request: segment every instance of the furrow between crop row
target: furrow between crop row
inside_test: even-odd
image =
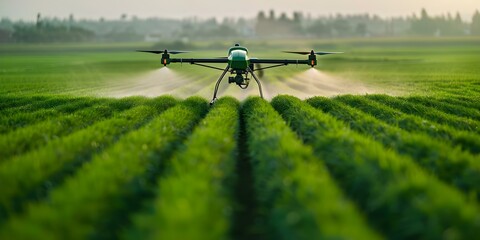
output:
[[[454,236],[460,239],[472,239],[480,234],[480,212],[476,202],[469,202],[461,192],[439,181],[431,175],[425,172],[408,158],[402,157],[386,149],[377,142],[352,131],[342,123],[332,117],[293,97],[279,96],[272,99],[272,104],[275,108],[305,142],[312,146],[317,157],[323,159],[331,173],[349,196],[356,201],[371,222],[389,238],[400,239],[439,239]]]

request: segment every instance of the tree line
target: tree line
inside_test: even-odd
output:
[[[97,41],[111,42],[126,41],[150,41],[154,42],[183,39],[192,40],[252,39],[257,38],[265,39],[274,38],[334,38],[369,37],[448,36],[480,36],[480,14],[477,9],[470,21],[464,21],[459,13],[433,16],[429,15],[426,10],[422,9],[418,16],[415,14],[405,17],[382,18],[378,16],[368,14],[346,15],[339,14],[326,16],[312,17],[301,12],[293,12],[290,16],[285,13],[278,14],[273,10],[266,12],[260,11],[255,18],[250,19],[240,18],[236,19],[228,18],[219,21],[215,18],[201,19],[194,17],[180,20],[156,18],[141,19],[135,16],[130,16],[123,14],[117,19],[108,19],[101,18],[96,20],[86,19],[76,20],[72,14],[66,19],[52,18],[45,18],[38,14],[36,22],[14,21],[4,18],[0,20],[0,42],[74,42]]]

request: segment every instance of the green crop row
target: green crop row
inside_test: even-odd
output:
[[[460,105],[455,105],[443,102],[430,97],[426,97],[414,96],[415,97],[402,98],[407,101],[416,104],[420,103],[425,106],[437,109],[446,113],[454,115],[461,117],[468,118],[472,119],[476,121],[480,121],[480,110],[468,108]]]
[[[72,100],[71,102],[59,103],[63,101],[61,100],[58,101],[59,105],[52,106],[53,102],[48,108],[42,108],[38,110],[19,109],[15,111],[10,111],[1,115],[0,120],[0,133],[4,134],[19,128],[23,127],[42,121],[46,119],[53,118],[60,116],[63,114],[69,114],[84,108],[89,107],[99,102],[98,100],[91,98],[86,98],[79,100]]]
[[[480,97],[480,95],[476,92],[472,91],[471,87],[464,87],[466,88],[458,89],[435,89],[431,91],[434,92],[436,96],[441,95],[448,95],[450,99],[451,98],[458,99],[467,97],[467,98],[471,100],[476,98]]]
[[[205,100],[197,98],[191,98],[164,112],[141,129],[130,133],[122,137],[116,144],[97,155],[89,162],[82,166],[73,177],[66,180],[64,184],[52,190],[49,197],[49,201],[32,205],[24,215],[12,218],[4,228],[0,230],[0,238],[5,237],[17,239],[30,239],[39,236],[46,236],[50,239],[62,239],[111,238],[122,224],[128,216],[129,211],[136,210],[143,198],[147,196],[160,169],[163,161],[167,161],[177,146],[204,114],[207,110],[207,104]],[[151,115],[152,109],[143,107],[138,107],[128,111],[134,113],[130,121],[132,125],[139,120],[149,118],[138,110],[146,110],[147,115]],[[169,107],[174,103],[171,99],[165,99],[164,107]],[[102,131],[101,135],[113,135]]]
[[[332,117],[293,97],[279,96],[272,99],[272,104],[275,108],[305,142],[313,146],[316,156],[324,160],[329,170],[350,197],[356,201],[372,223],[389,238],[396,239],[474,239],[480,234],[480,212],[476,203],[467,201],[465,196],[455,189],[444,184],[431,175],[425,172],[408,158],[402,157],[389,150],[385,149],[381,144],[352,131],[342,123]]]
[[[51,141],[64,135],[69,134],[79,129],[87,127],[95,122],[102,120],[111,116],[116,113],[130,108],[143,102],[142,99],[126,98],[118,101],[104,101],[91,107],[86,108],[65,116],[61,116],[9,132],[3,135],[0,135],[0,155],[2,158],[0,161],[5,160],[15,155],[23,154],[29,150],[46,144]]]
[[[38,111],[38,110],[52,108],[60,106],[64,104],[78,102],[76,101],[81,101],[90,98],[77,98],[71,97],[65,96],[67,97],[48,97],[39,99],[37,98],[32,98],[30,103],[26,104],[22,104],[19,106],[8,108],[2,110],[2,116],[8,116],[14,114],[23,112],[27,112]]]
[[[189,137],[183,146],[166,165],[165,176],[160,178],[158,182],[157,195],[152,207],[148,207],[149,211],[135,216],[135,227],[127,233],[129,238],[134,239],[227,239],[230,227],[230,221],[232,209],[232,202],[231,179],[234,174],[236,158],[236,138],[239,126],[239,102],[232,98],[223,98],[218,101]]]
[[[480,110],[480,98],[473,98],[462,96],[458,97],[455,97],[441,98],[440,101],[444,102],[458,106],[461,106],[478,110],[479,112]]]
[[[151,119],[155,114],[172,106],[176,101],[169,97],[163,97],[156,100],[162,102],[163,108],[157,108],[145,106],[136,107],[117,115],[110,119],[98,122],[91,126],[64,137],[52,141],[44,147],[38,149],[0,163],[0,181],[3,187],[0,197],[0,215],[8,215],[16,211],[23,200],[30,197],[35,197],[47,191],[60,179],[66,175],[63,172],[67,173],[75,170],[78,165],[89,160],[92,154],[103,149],[117,140],[119,136],[142,125]]]
[[[4,110],[14,108],[20,107],[37,102],[41,101],[45,101],[49,97],[41,96],[30,96],[18,97],[12,96],[0,95],[0,115]]]
[[[453,148],[448,144],[428,137],[427,135],[418,133],[411,133],[394,126],[391,126],[371,116],[337,101],[321,97],[316,97],[306,100],[309,104],[331,115],[344,122],[352,129],[362,134],[370,136],[387,147],[396,150],[398,153],[409,156],[430,172],[446,182],[451,183],[463,190],[468,192],[472,190],[477,196],[480,192],[480,162],[472,155],[457,148]]]
[[[434,138],[449,142],[453,145],[458,146],[475,154],[480,153],[480,141],[478,141],[478,135],[471,132],[454,129],[451,126],[434,123],[427,121],[417,116],[406,114],[377,102],[368,99],[367,97],[347,95],[338,97],[335,99],[371,115],[378,119],[383,121],[389,124],[406,130],[412,132],[420,132],[425,133]]]
[[[265,216],[267,227],[263,230],[272,235],[272,239],[381,239],[365,222],[352,203],[345,198],[330,177],[328,172],[321,162],[313,154],[311,148],[304,146],[269,103],[259,98],[250,98],[244,104],[244,115],[246,126],[248,149],[253,171],[255,192],[260,206],[260,210]]]
[[[462,130],[471,131],[478,133],[480,132],[480,123],[477,122],[470,119],[454,116],[445,113],[437,110],[431,107],[427,107],[420,104],[411,103],[404,100],[386,95],[368,95],[365,97],[397,109],[405,113],[410,114],[416,115],[420,117],[440,124],[444,124],[452,126],[454,128]]]

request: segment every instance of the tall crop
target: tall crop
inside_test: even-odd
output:
[[[408,158],[401,157],[385,148],[375,141],[351,131],[346,126],[329,115],[323,113],[293,97],[280,96],[273,99],[272,104],[275,108],[305,142],[312,145],[317,156],[324,160],[332,174],[345,190],[349,196],[359,204],[371,222],[386,234],[388,238],[397,239],[419,238],[424,239],[437,239],[454,237],[461,239],[469,239],[474,238],[480,234],[479,210],[477,204],[468,202],[460,192],[444,184],[422,170]]]
[[[480,121],[480,111],[476,109],[469,108],[456,104],[452,104],[443,102],[430,97],[425,97],[415,96],[413,97],[404,98],[405,100],[414,104],[418,104],[419,103],[425,106],[433,108],[444,112],[450,114],[455,115],[461,117],[470,118],[477,121]]]
[[[16,130],[0,136],[0,162],[14,155],[22,154],[31,149],[45,144],[63,135],[66,135],[82,128],[87,127],[97,121],[102,120],[111,116],[117,112],[122,111],[144,102],[139,99],[125,98],[125,99],[114,101],[105,101],[88,108],[80,110],[69,115],[61,116],[22,128]]]
[[[427,170],[449,183],[453,184],[465,191],[473,191],[480,194],[480,162],[475,157],[468,153],[462,151],[458,148],[454,148],[443,142],[430,138],[426,134],[411,133],[390,125],[378,120],[373,117],[358,110],[347,106],[337,101],[321,97],[316,97],[308,100],[309,104],[345,122],[352,129],[365,135],[369,135],[386,146],[395,150],[399,153],[409,156],[420,164]]]
[[[119,136],[144,124],[152,118],[156,113],[172,106],[176,102],[171,98],[159,99],[164,102],[163,108],[155,108],[144,106],[136,107],[117,115],[110,119],[98,122],[91,126],[75,133],[51,142],[47,145],[39,149],[1,163],[0,164],[0,182],[2,182],[2,193],[0,196],[0,214],[5,215],[15,211],[25,198],[34,196],[38,193],[40,194],[50,189],[52,184],[56,184],[55,179],[61,178],[67,173],[75,170],[76,166],[88,160],[92,154],[103,149],[117,140]]]
[[[26,98],[31,102],[28,104],[23,104],[20,106],[13,106],[9,108],[1,110],[2,115],[6,116],[11,115],[16,113],[27,112],[32,112],[47,109],[59,107],[65,104],[72,104],[78,102],[82,102],[94,100],[93,98],[77,98],[71,97],[65,96],[67,97],[57,97],[35,98]]]
[[[207,109],[207,104],[205,100],[197,98],[191,98],[166,111],[154,119],[144,127],[128,134],[123,137],[114,145],[95,157],[79,169],[76,174],[62,185],[52,191],[47,202],[36,204],[29,208],[27,214],[12,219],[7,226],[0,231],[0,236],[9,236],[13,238],[35,238],[35,236],[47,236],[51,239],[84,239],[89,237],[104,238],[111,238],[116,230],[124,222],[125,214],[139,206],[142,198],[147,196],[152,181],[156,176],[163,161],[167,160],[181,140],[188,134],[198,120],[203,116]],[[147,117],[138,114],[138,118]]]
[[[266,231],[272,234],[272,239],[375,239],[380,238],[374,231],[369,228],[355,208],[348,200],[344,198],[322,163],[313,154],[311,148],[305,146],[287,126],[275,110],[264,100],[257,98],[251,98],[246,101],[243,108],[246,127],[248,150],[252,165],[255,185],[255,190],[261,210],[265,215],[267,226]]]
[[[129,237],[134,239],[227,239],[230,227],[231,214],[233,206],[232,202],[231,179],[234,174],[237,151],[236,139],[238,135],[239,123],[239,104],[237,100],[230,98],[223,98],[218,101],[196,128],[182,147],[166,165],[165,176],[158,179],[157,196],[150,211],[140,214],[136,218],[134,230],[129,231]]]
[[[410,114],[416,115],[425,119],[442,124],[450,125],[454,128],[462,130],[471,131],[478,133],[480,133],[480,123],[467,118],[457,117],[459,116],[453,116],[437,110],[431,107],[422,106],[421,104],[417,104],[409,102],[386,95],[367,95],[366,97],[373,100],[377,101],[391,107],[398,109],[403,112]]]
[[[38,110],[20,109],[16,110],[12,109],[8,109],[9,111],[4,112],[0,117],[0,133],[6,133],[16,129],[30,125],[44,120],[49,118],[53,118],[63,114],[68,114],[84,108],[89,107],[99,102],[97,99],[89,99],[89,98],[78,100],[71,100],[71,102],[64,103],[62,102],[67,100],[58,97],[58,102],[52,101],[54,100],[49,100],[50,104],[48,108]]]
[[[459,96],[461,97],[444,97],[440,99],[438,99],[442,102],[444,102],[458,106],[463,106],[469,108],[475,109],[479,111],[480,111],[480,98],[475,98],[463,96]]]
[[[41,96],[34,96],[36,95],[30,96],[24,96],[20,97],[12,96],[13,97],[1,95],[0,98],[0,115],[5,109],[9,109],[23,106],[33,103],[31,102],[43,101],[47,99],[49,97]]]
[[[474,133],[466,131],[462,131],[452,128],[451,126],[434,123],[425,120],[417,116],[406,114],[374,101],[373,101],[361,96],[346,95],[335,98],[335,99],[371,115],[378,119],[383,121],[391,125],[396,126],[411,132],[423,132],[434,138],[435,138],[450,142],[454,145],[459,146],[463,149],[469,150],[473,153],[480,153],[480,141],[478,141],[478,135]]]

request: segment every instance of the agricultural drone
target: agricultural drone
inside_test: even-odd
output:
[[[243,89],[246,89],[249,85],[250,80],[249,75],[250,74],[258,84],[260,95],[263,98],[262,86],[258,78],[254,72],[276,67],[285,66],[291,64],[305,64],[313,67],[317,65],[317,55],[324,55],[340,53],[342,52],[315,52],[314,50],[302,52],[303,51],[284,51],[287,53],[299,54],[304,55],[308,55],[308,59],[302,60],[276,59],[266,59],[250,58],[248,55],[248,49],[237,44],[236,44],[228,50],[228,57],[212,58],[170,58],[170,54],[176,54],[185,53],[188,51],[169,51],[166,49],[162,51],[148,50],[138,50],[136,51],[158,54],[162,54],[161,63],[165,66],[171,63],[187,63],[223,71],[216,83],[212,100],[209,104],[213,104],[217,99],[217,94],[220,83],[229,71],[232,76],[228,76],[229,83],[234,83]],[[225,68],[221,68],[204,64],[213,64],[216,63],[224,63],[228,64]],[[266,67],[261,67],[260,64],[270,64]]]

